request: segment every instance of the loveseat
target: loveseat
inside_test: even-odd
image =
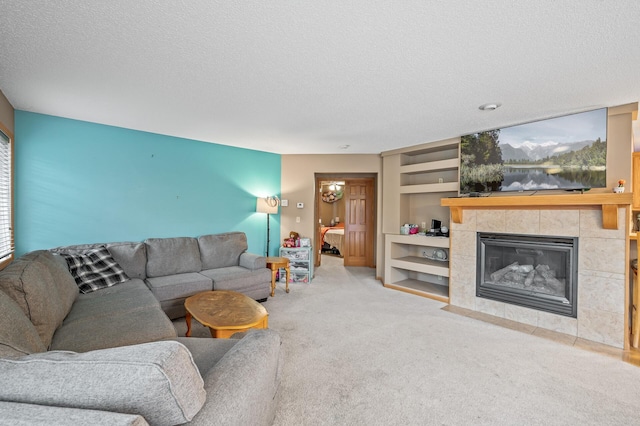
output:
[[[175,312],[174,304],[162,305],[157,297],[162,287],[158,281],[155,293],[150,279],[163,276],[141,271],[141,247],[136,242],[87,248],[94,257],[94,270],[116,270],[115,274],[95,279],[95,274],[83,274],[89,283],[76,281],[69,268],[77,264],[80,253],[63,255],[44,250],[29,253],[15,260],[0,273],[0,424],[50,424],[169,425],[185,423],[199,425],[258,425],[271,423],[275,412],[281,367],[280,338],[274,330],[250,330],[240,339],[180,338],[165,311]],[[149,248],[146,269],[159,248],[182,249],[183,239],[175,244],[146,240]],[[181,263],[168,261],[168,267],[179,278],[178,283],[190,283]],[[123,281],[119,268],[127,276]],[[75,273],[82,275],[80,267]]]

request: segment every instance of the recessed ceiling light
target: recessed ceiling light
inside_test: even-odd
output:
[[[488,103],[480,106],[479,109],[485,111],[491,111],[495,110],[501,106],[501,104],[499,103]]]
[[[338,149],[345,150],[347,149],[351,146],[349,145],[342,145],[338,147],[340,148]]]

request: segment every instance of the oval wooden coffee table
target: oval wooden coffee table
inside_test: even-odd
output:
[[[262,305],[254,300],[240,293],[231,291],[219,290],[199,293],[186,299],[185,304],[186,314],[185,318],[187,327],[186,337],[191,337],[191,319],[195,318],[198,322],[210,329],[213,338],[227,338],[237,332],[245,331],[254,328],[259,329],[268,328],[268,313]]]

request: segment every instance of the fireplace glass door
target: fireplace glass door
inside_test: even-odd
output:
[[[573,317],[577,316],[577,238],[571,237],[539,236],[511,234],[477,233],[477,273],[476,296]]]

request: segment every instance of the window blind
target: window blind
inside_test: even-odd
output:
[[[12,150],[10,137],[0,130],[0,262],[4,262],[10,258],[14,251],[14,247],[12,221]]]

